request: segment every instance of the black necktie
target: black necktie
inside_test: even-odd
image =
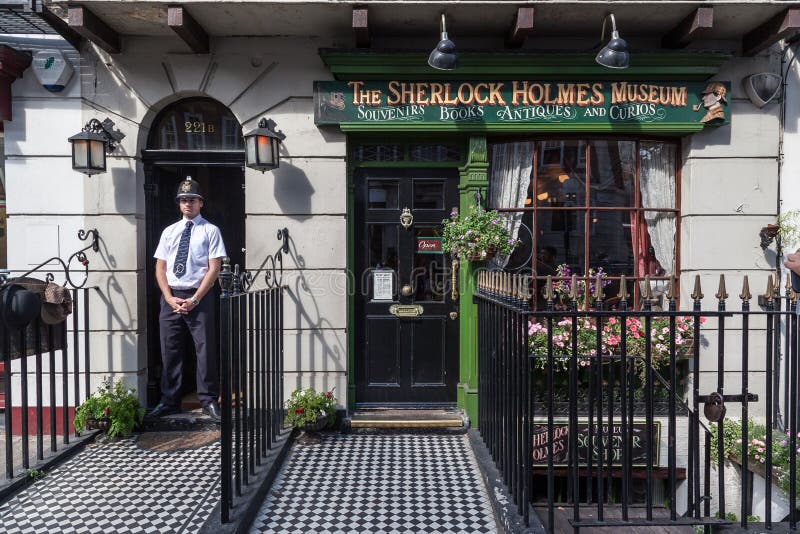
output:
[[[185,228],[182,232],[173,269],[174,275],[178,278],[182,277],[186,270],[186,263],[187,261],[189,248],[191,231],[193,225],[192,221],[187,221]]]

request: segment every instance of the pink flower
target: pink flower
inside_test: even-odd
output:
[[[613,325],[614,324],[618,323],[617,322],[616,318],[612,317],[608,319],[608,323]]]

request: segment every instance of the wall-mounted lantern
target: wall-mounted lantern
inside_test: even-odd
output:
[[[271,170],[279,167],[280,161],[280,148],[281,142],[287,137],[281,132],[276,130],[276,125],[274,121],[263,118],[259,122],[257,128],[245,134],[244,135],[246,154],[246,165],[251,168],[264,172],[267,170]]]
[[[68,139],[72,146],[72,169],[90,175],[106,172],[106,154],[112,153],[126,134],[114,129],[114,122],[107,118],[101,122],[93,118],[84,127],[82,131]]]
[[[610,13],[603,18],[601,34],[601,43],[605,36],[606,22],[610,17],[612,25],[612,33],[609,41],[598,53],[595,59],[597,63],[608,68],[619,69],[624,69],[629,67],[630,61],[630,56],[626,41],[620,37],[617,29],[614,15]]]

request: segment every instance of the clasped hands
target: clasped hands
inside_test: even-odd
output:
[[[173,296],[168,299],[168,303],[175,313],[186,315],[194,308],[191,299],[184,299],[177,297]]]

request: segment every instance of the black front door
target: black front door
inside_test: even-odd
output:
[[[441,252],[441,223],[458,204],[458,175],[455,169],[361,169],[356,174],[355,260],[357,291],[355,316],[357,404],[394,404],[455,403],[458,374],[458,302],[451,297],[450,256]]]
[[[160,302],[160,291],[155,281],[153,255],[162,231],[167,226],[179,220],[180,214],[175,200],[178,184],[188,176],[199,182],[205,200],[201,213],[203,217],[220,228],[228,256],[232,266],[238,264],[244,268],[245,227],[244,184],[244,173],[242,165],[198,164],[170,164],[146,162],[148,216],[147,225],[146,263],[147,267],[148,369],[148,404],[154,404],[160,398],[159,385],[161,362],[158,321]],[[186,394],[196,389],[195,378],[196,363],[192,343],[188,343],[189,351],[184,360],[182,393]],[[219,293],[218,286],[214,291],[215,296]]]

